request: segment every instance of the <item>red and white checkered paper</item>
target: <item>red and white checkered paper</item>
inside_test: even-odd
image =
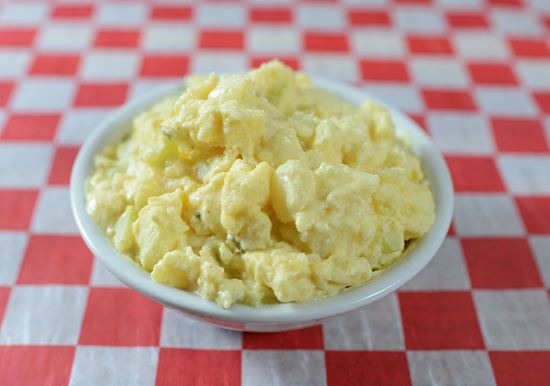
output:
[[[0,385],[220,385],[430,385],[549,385],[550,377],[550,0],[469,0],[225,1],[221,2],[111,1],[80,1],[0,1]],[[124,287],[101,267],[81,241],[69,208],[68,184],[71,165],[81,143],[102,118],[133,96],[192,72],[243,70],[277,56],[294,67],[353,83],[406,111],[426,129],[447,159],[455,183],[456,203],[453,229],[432,263],[400,291],[360,310],[305,330],[274,334],[229,332],[192,321]]]

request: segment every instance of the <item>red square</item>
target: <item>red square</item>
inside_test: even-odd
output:
[[[469,272],[472,288],[491,289],[521,288],[542,287],[542,282],[528,242],[521,238],[474,238],[470,239],[462,239],[462,245]]]
[[[12,190],[0,189],[0,230],[26,230],[29,226],[39,192],[35,190]]]
[[[254,7],[250,9],[250,13],[249,17],[252,22],[257,23],[292,23],[293,16],[290,8],[284,7]]]
[[[80,237],[75,236],[32,235],[28,242],[24,258],[18,280],[18,284],[88,284],[92,266],[93,256]]]
[[[35,75],[72,75],[76,74],[80,60],[79,55],[69,55],[65,54],[53,55],[44,54],[36,56],[30,70],[30,74]]]
[[[532,234],[550,234],[550,196],[530,197],[525,196],[523,197],[516,197],[515,200],[528,232]]]
[[[550,29],[550,16],[544,16],[543,15],[542,20],[547,29]]]
[[[542,125],[538,120],[514,118],[493,118],[491,121],[493,133],[498,151],[519,152],[548,152],[549,150]]]
[[[95,38],[95,46],[100,47],[125,47],[130,48],[137,47],[139,43],[140,35],[139,30],[127,29],[100,29]]]
[[[523,7],[522,0],[489,0],[489,4],[494,5],[511,6],[518,7]]]
[[[53,140],[55,135],[60,118],[60,114],[14,114],[9,117],[1,134],[1,138],[7,140],[35,140],[48,141]]]
[[[200,40],[199,47],[202,49],[244,49],[244,35],[242,31],[202,31],[200,35]]]
[[[496,381],[499,386],[527,386],[550,385],[550,351],[498,351],[494,352],[490,352],[489,355]]]
[[[550,57],[550,49],[549,45],[546,40],[542,39],[532,38],[510,38],[509,41],[510,46],[515,55],[519,56],[530,57]]]
[[[452,27],[457,28],[487,28],[488,24],[487,20],[484,14],[479,13],[469,12],[455,11],[457,12],[447,12],[447,18],[448,22]]]
[[[550,113],[550,92],[538,92],[533,94],[535,100],[539,106],[540,109],[545,113]],[[1,101],[0,104],[1,106]]]
[[[429,89],[422,90],[422,94],[428,108],[440,110],[454,110],[473,111],[477,109],[471,96],[468,92],[464,91]]]
[[[10,288],[6,287],[0,287],[0,326],[2,323],[3,317],[5,309],[6,308],[10,292]]]
[[[365,25],[386,26],[391,26],[391,21],[388,12],[380,10],[351,9],[348,13],[349,20],[352,25],[359,26]]]
[[[123,288],[91,288],[89,295],[87,307],[82,327],[79,344],[88,345],[140,346],[158,346],[160,334],[162,313],[162,306],[129,289]]]
[[[222,385],[226,386],[237,385],[241,385],[241,352],[229,350],[201,350],[161,348],[159,354],[156,384],[165,386],[186,384],[191,385]]]
[[[304,46],[306,50],[311,51],[329,51],[345,52],[349,50],[348,38],[346,34],[330,33],[316,33],[311,32],[305,33],[304,40]]]
[[[407,38],[407,40],[410,52],[417,54],[453,54],[453,49],[450,42],[448,38],[444,37],[411,36]]]
[[[50,173],[49,177],[48,184],[53,185],[68,185],[70,181],[70,177],[73,163],[78,153],[79,147],[59,147],[56,151],[52,167]]]
[[[453,222],[451,222],[447,235],[448,236],[454,236],[456,233],[455,227]]]
[[[90,83],[88,84],[83,84],[79,87],[75,101],[75,106],[83,107],[110,106],[117,106],[125,102],[128,90],[128,84],[100,84]]]
[[[363,79],[379,81],[400,81],[405,82],[409,80],[409,76],[406,65],[400,61],[374,60],[362,60],[360,63],[360,67]]]
[[[460,192],[468,191],[481,192],[497,192],[504,191],[505,189],[495,162],[493,158],[480,156],[446,156],[447,164],[450,170],[454,185],[455,191]]]
[[[407,360],[405,352],[397,352],[385,351],[381,352],[357,351],[327,351],[325,355],[326,362],[327,384],[331,386],[364,385],[370,385],[374,386],[383,385],[411,385],[411,382]]]
[[[0,80],[0,107],[4,107],[7,103],[14,87],[14,84],[10,82],[1,82]]]
[[[8,27],[9,28],[0,27],[0,46],[13,46],[22,47],[31,46],[35,37],[36,33],[36,29],[30,28]]]
[[[180,77],[184,75],[188,72],[189,61],[187,56],[181,55],[146,55],[143,59],[140,75],[142,76],[161,77]]]
[[[400,292],[399,297],[406,344],[406,348],[423,350],[438,349],[484,349],[484,344],[470,292]]]
[[[2,377],[2,384],[12,386],[51,385],[68,385],[75,351],[75,347],[51,346],[11,346],[0,346],[0,373]]]
[[[52,18],[63,19],[85,19],[90,18],[93,12],[93,5],[89,4],[76,5],[67,4],[62,5],[58,5],[54,6],[52,13]]]
[[[321,326],[315,326],[298,330],[275,333],[263,333],[243,332],[243,349],[263,349],[267,350],[272,349],[284,349],[288,350],[297,349],[323,349],[323,334]]]
[[[422,130],[429,134],[429,131],[428,131],[426,122],[425,117],[420,115],[414,114],[409,114],[409,117],[415,121],[420,127]]]
[[[156,20],[190,20],[192,16],[192,8],[189,6],[167,5],[155,5],[151,10],[151,19]]]
[[[489,84],[516,85],[517,81],[516,77],[509,65],[494,63],[469,63],[468,68],[471,76],[474,82],[480,84]]]
[[[299,70],[300,66],[298,59],[294,57],[275,57],[279,60],[288,66],[295,70]],[[259,67],[261,64],[269,61],[273,59],[276,59],[273,57],[253,57],[250,61],[250,67],[253,68]]]

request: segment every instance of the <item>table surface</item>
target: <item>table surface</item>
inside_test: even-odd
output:
[[[8,385],[151,385],[155,384],[248,385],[396,384],[550,385],[550,0],[479,0],[341,1],[172,2],[140,1],[70,2],[0,1],[0,383]],[[432,263],[400,291],[358,311],[305,330],[270,335],[224,331],[189,320],[125,288],[102,268],[83,244],[70,211],[68,187],[70,168],[80,145],[101,119],[127,100],[158,85],[177,80],[189,71],[242,71],[276,55],[296,68],[354,83],[407,112],[425,128],[445,155],[455,183],[456,207],[452,230]]]

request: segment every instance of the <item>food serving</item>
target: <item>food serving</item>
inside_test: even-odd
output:
[[[154,281],[197,293],[227,309],[237,302],[252,305],[280,302],[300,302],[333,295],[365,283],[403,256],[408,244],[428,231],[434,220],[434,201],[418,161],[406,141],[397,135],[388,111],[372,102],[357,107],[320,89],[305,75],[274,61],[246,74],[190,77],[182,94],[162,101],[135,118],[130,136],[119,143],[107,147],[95,158],[95,170],[87,182],[87,211],[111,239],[116,248],[149,272]]]

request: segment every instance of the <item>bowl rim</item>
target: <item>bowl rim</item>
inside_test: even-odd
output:
[[[125,284],[144,295],[169,307],[179,309],[199,317],[218,321],[260,323],[312,322],[347,312],[368,304],[394,291],[411,279],[429,263],[445,239],[451,222],[453,207],[453,187],[449,171],[442,155],[424,131],[410,118],[393,107],[366,92],[341,82],[320,77],[312,77],[313,81],[322,88],[356,104],[368,100],[372,100],[388,108],[398,131],[409,133],[414,151],[421,160],[424,173],[430,181],[430,186],[436,202],[436,214],[434,223],[429,232],[417,241],[414,248],[377,277],[356,288],[333,296],[301,303],[285,303],[253,307],[237,304],[228,309],[223,309],[215,303],[204,299],[196,294],[157,283],[136,263],[116,250],[111,241],[95,223],[86,211],[85,186],[86,180],[93,169],[93,158],[104,146],[119,139],[131,129],[129,123],[136,114],[164,97],[174,95],[185,87],[181,82],[164,86],[133,99],[112,113],[93,130],[80,149],[73,166],[70,183],[70,198],[72,210],[79,230],[87,246],[111,273]]]

